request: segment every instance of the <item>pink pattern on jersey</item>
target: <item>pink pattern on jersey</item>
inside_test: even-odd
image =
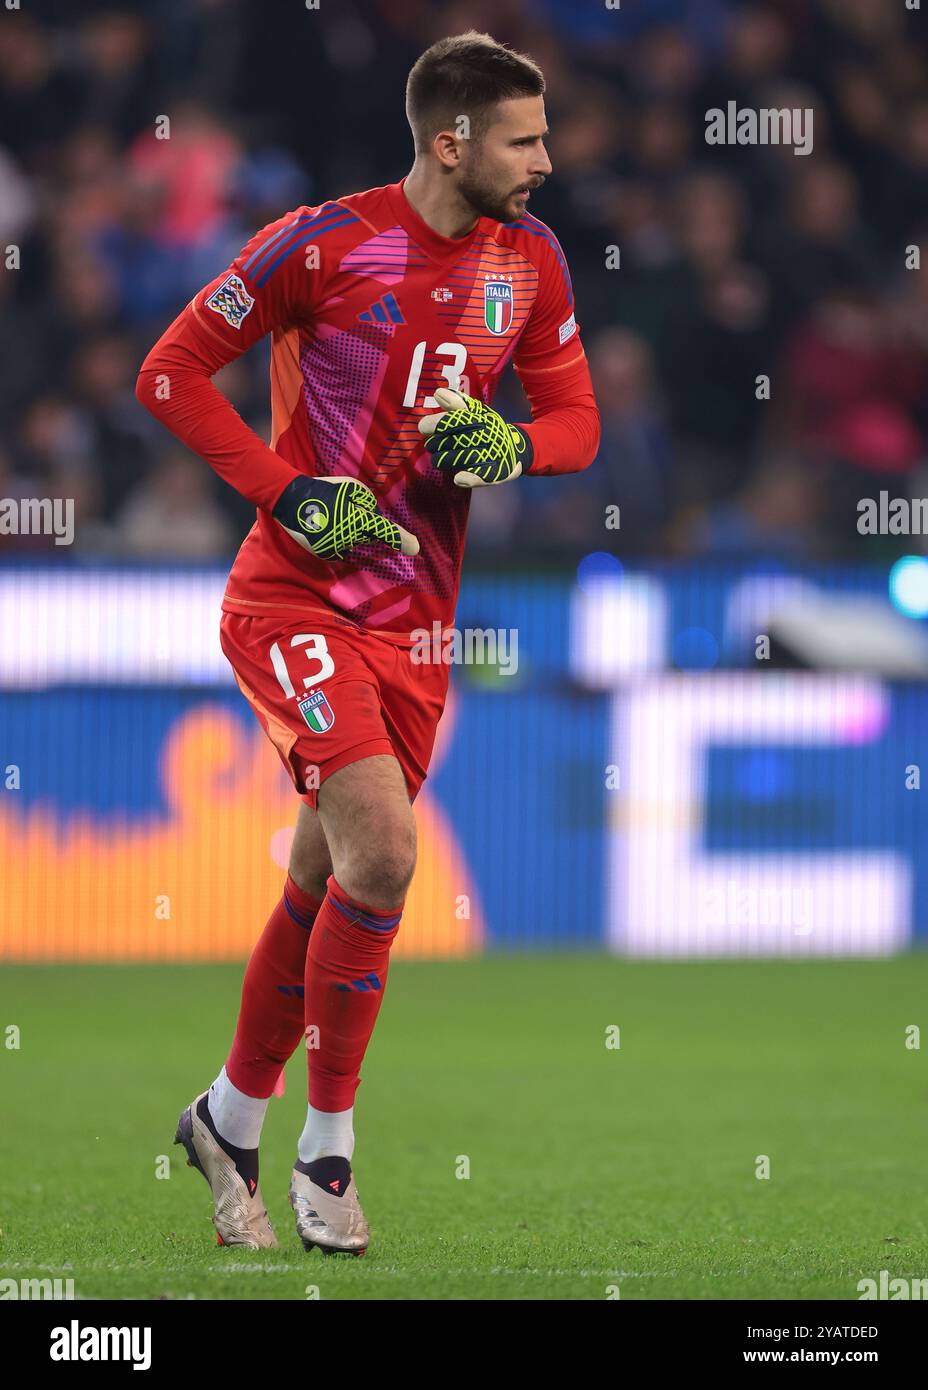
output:
[[[393,586],[391,580],[376,576],[363,569],[356,569],[350,574],[334,582],[329,591],[329,598],[339,606],[349,610]]]
[[[414,560],[377,543],[359,545],[353,552],[354,560],[369,572],[416,591],[445,598],[450,596],[455,586],[462,542],[469,508],[470,494],[467,490],[455,487],[451,475],[437,471],[428,452],[420,452],[412,470],[399,473],[378,498],[380,509],[390,520],[412,532],[420,542],[420,554]]]
[[[300,354],[300,365],[304,380],[303,393],[312,445],[318,464],[318,474],[346,473],[353,476],[359,473],[366,439],[371,427],[388,363],[387,355],[376,346],[369,331],[373,326],[359,325],[356,331],[348,332],[320,324],[311,340],[305,341]]]
[[[403,280],[407,273],[409,242],[408,234],[402,228],[394,227],[376,235],[354,248],[343,257],[339,267],[340,271],[366,276],[386,285],[394,285]]]
[[[412,594],[407,594],[395,603],[373,614],[368,614],[367,625],[372,628],[385,625],[391,620],[410,609],[412,601]]]

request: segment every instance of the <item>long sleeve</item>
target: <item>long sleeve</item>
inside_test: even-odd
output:
[[[307,272],[301,249],[322,219],[302,208],[259,231],[227,270],[200,291],[155,344],[141,366],[136,385],[136,398],[180,440],[208,462],[222,478],[257,506],[271,510],[283,490],[299,473],[255,434],[211,381],[214,374],[270,332],[280,331],[310,315],[321,284],[320,272]]]
[[[578,342],[579,354],[566,365],[528,370],[516,368],[532,410],[532,422],[519,426],[531,437],[534,459],[528,476],[568,474],[582,471],[594,461],[599,448],[601,427],[586,357]]]
[[[136,398],[188,447],[207,461],[224,480],[257,506],[269,509],[298,472],[269,448],[241,418],[230,403],[212,383],[210,377],[237,354],[219,351],[219,344],[208,337],[189,305],[150,351],[140,369],[136,387]]]
[[[534,457],[528,476],[576,473],[588,467],[596,457],[600,439],[600,420],[587,361],[575,317],[571,281],[562,249],[551,231],[545,225],[532,218],[540,253],[538,292],[534,309],[514,354],[514,365],[532,409],[532,422],[519,425],[530,436]]]

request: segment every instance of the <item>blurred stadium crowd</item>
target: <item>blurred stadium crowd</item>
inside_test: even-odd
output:
[[[435,38],[476,28],[531,54],[545,69],[553,175],[530,206],[556,232],[567,254],[604,425],[599,459],[583,474],[474,495],[470,544],[499,559],[610,549],[623,556],[774,556],[784,560],[874,556],[855,529],[859,497],[924,492],[928,409],[928,270],[906,269],[905,246],[928,248],[928,71],[923,16],[896,0],[623,0],[619,11],[592,0],[340,0],[311,11],[299,0],[137,0],[119,5],[42,0],[0,18],[0,247],[21,247],[20,269],[0,268],[0,497],[59,496],[76,499],[76,550],[85,555],[210,558],[231,555],[253,520],[253,508],[172,440],[134,401],[135,371],[150,345],[197,289],[221,271],[256,229],[294,207],[400,179],[412,161],[402,102],[406,72]],[[741,107],[813,108],[815,149],[705,144],[705,112],[733,100]],[[226,369],[216,381],[257,431],[268,437],[268,354],[257,350]],[[496,402],[513,419],[526,419],[524,398],[512,374]],[[50,540],[7,537],[0,552],[43,550]],[[756,400],[755,377],[771,376],[771,400]],[[621,530],[605,530],[605,508],[618,504]],[[171,139],[156,139],[155,120],[170,116]],[[607,269],[608,248],[619,248],[620,267]]]

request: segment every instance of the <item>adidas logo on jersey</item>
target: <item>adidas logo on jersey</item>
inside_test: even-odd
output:
[[[400,325],[406,322],[393,293],[388,292],[366,310],[357,314],[358,322],[382,324],[383,325],[396,324]]]

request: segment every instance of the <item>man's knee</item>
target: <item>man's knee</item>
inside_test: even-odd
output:
[[[325,830],[336,880],[348,895],[376,910],[388,910],[399,905],[404,899],[416,865],[416,826],[403,774],[396,759],[388,755],[377,755],[349,764],[333,773],[323,784],[319,796],[319,815]]]
[[[330,865],[321,866],[316,862],[310,862],[291,853],[288,871],[291,877],[298,887],[311,896],[320,900],[326,896],[328,875],[333,871]]]
[[[385,910],[404,902],[416,865],[415,824],[410,814],[408,821],[388,822],[377,827],[371,826],[367,833],[359,833],[356,841],[346,848],[342,862],[335,865],[335,874],[339,883],[350,896],[376,909]]]

